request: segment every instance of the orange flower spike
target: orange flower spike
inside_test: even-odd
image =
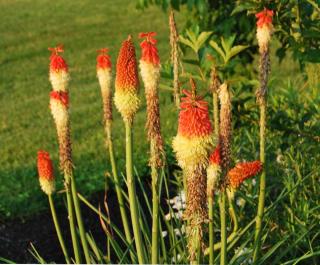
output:
[[[139,85],[136,56],[135,49],[131,36],[129,35],[128,39],[122,43],[122,45],[118,56],[116,68],[116,89],[121,90],[137,90]]]
[[[97,71],[97,76],[99,81],[103,103],[104,118],[106,128],[106,130],[109,130],[111,125],[112,115],[112,86],[111,81],[112,83],[112,77],[111,66],[112,66],[110,57],[108,53],[109,49],[107,48],[103,48],[99,50],[96,51],[98,52],[96,69]]]
[[[256,14],[257,22],[257,31],[256,36],[258,41],[259,49],[260,53],[264,53],[268,51],[268,47],[270,42],[272,33],[273,31],[272,18],[274,14],[274,12],[265,8],[264,9],[264,10]]]
[[[262,169],[262,163],[259,161],[255,161],[251,162],[245,162],[239,163],[233,168],[228,172],[228,175],[230,186],[235,189],[239,187],[242,182],[247,179],[254,176],[259,173]]]
[[[262,26],[266,25],[268,26],[272,24],[272,19],[274,14],[273,10],[269,10],[266,8],[264,8],[264,10],[260,12],[255,15],[257,19],[257,27],[264,27]]]
[[[64,52],[63,47],[63,45],[59,45],[56,47],[52,48],[48,48],[51,52],[49,68],[49,78],[52,85],[53,90],[58,91],[62,91],[67,92],[67,86],[69,79],[68,66],[66,62],[63,57],[58,54]]]
[[[173,147],[176,154],[179,165],[184,169],[192,169],[196,167],[206,168],[208,164],[210,152],[213,148],[214,141],[213,132],[209,116],[208,106],[207,102],[201,99],[201,97],[195,95],[195,93],[184,90],[185,97],[181,99],[178,127],[178,133],[173,142]]]
[[[139,38],[147,38],[141,42],[140,46],[142,50],[141,60],[146,61],[144,62],[150,63],[155,65],[159,65],[160,63],[160,59],[158,54],[158,50],[156,46],[157,40],[156,40],[152,37],[156,36],[156,33],[154,32],[150,32],[146,33],[141,33],[139,34]]]
[[[63,53],[64,52],[63,47],[63,45],[59,45],[56,47],[52,48],[48,48],[48,50],[52,52],[50,58],[50,71],[57,71],[55,72],[64,71],[68,72],[68,67],[65,61],[62,56],[59,55],[59,53]]]
[[[110,56],[108,54],[109,49],[107,48],[103,48],[99,50],[96,51],[99,53],[97,57],[97,69],[104,69],[111,68],[112,64],[111,63]]]
[[[183,98],[182,97],[180,106],[181,110],[179,116],[179,125],[178,130],[179,134],[189,138],[191,137],[204,136],[212,134],[212,128],[209,116],[208,107],[208,102],[201,100],[201,97],[192,95],[192,93],[188,91],[184,90],[183,93],[187,96]]]
[[[138,96],[139,81],[135,49],[131,36],[129,35],[127,40],[123,42],[119,52],[116,68],[115,93],[114,100],[117,108],[125,122],[132,123],[133,118],[139,107],[140,103]]]
[[[38,151],[37,166],[38,170],[39,180],[41,188],[47,195],[51,195],[55,190],[55,181],[53,167],[52,161],[51,161],[49,153],[44,151]]]

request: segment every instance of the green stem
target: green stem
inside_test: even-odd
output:
[[[135,182],[133,173],[132,150],[132,128],[130,122],[125,122],[126,136],[126,170],[128,190],[130,208],[131,218],[136,247],[137,251],[138,259],[140,264],[146,264],[146,260],[145,255],[139,223],[139,215],[137,201]]]
[[[238,217],[235,209],[234,200],[234,194],[232,194],[230,198],[229,196],[229,211],[231,218],[233,222],[233,232],[236,232],[238,229]],[[234,191],[232,191],[230,192],[234,193]]]
[[[264,98],[260,104],[260,160],[264,166],[263,165],[263,170],[261,175],[260,178],[260,190],[259,197],[258,210],[256,218],[255,243],[254,246],[253,261],[256,262],[259,256],[259,254],[261,246],[261,241],[262,223],[264,211],[265,199],[266,176],[265,163],[265,139],[266,117],[266,102]]]
[[[119,177],[115,160],[114,153],[113,145],[111,133],[111,129],[110,127],[106,129],[107,133],[107,137],[109,153],[110,160],[115,184],[116,192],[120,210],[121,217],[125,233],[126,239],[130,246],[132,242],[132,238],[131,234],[127,215],[125,205],[125,201],[122,192]],[[131,249],[130,254],[132,261],[136,260],[135,259],[134,253],[133,253]]]
[[[221,248],[220,261],[220,265],[227,265],[227,242],[226,223],[226,212],[225,208],[226,204],[226,193],[224,189],[222,192],[221,190],[220,201],[220,212],[221,230]]]
[[[158,245],[159,237],[159,205],[158,184],[158,174],[157,169],[153,166],[151,170],[152,170],[152,204],[153,202],[152,209],[152,264],[158,264],[159,262],[159,258],[158,260],[159,254],[159,249]]]
[[[71,263],[70,260],[65,244],[61,231],[55,208],[53,200],[51,195],[48,195],[49,202],[52,215],[53,220],[58,238],[61,248],[65,257],[66,263],[69,264]]]
[[[209,264],[212,265],[214,264],[214,224],[213,220],[214,216],[214,211],[213,196],[209,196],[208,198],[209,216]]]
[[[231,233],[228,237],[227,240],[227,244],[231,244],[230,243],[234,244],[234,243],[241,238],[241,236],[245,234],[248,230],[255,222],[254,218],[250,223],[246,224],[248,225],[242,229],[240,229]],[[221,249],[221,242],[218,242],[214,244],[214,251],[219,251],[217,250]],[[204,253],[205,256],[209,255],[210,249],[208,248],[207,247]],[[232,241],[236,241],[234,242]]]
[[[77,221],[79,227],[80,237],[82,245],[84,251],[85,259],[87,264],[90,264],[90,258],[89,251],[87,243],[85,231],[82,217],[81,210],[78,197],[77,194],[76,183],[74,177],[75,176],[70,176],[71,180],[71,190],[74,204]]]
[[[71,236],[73,248],[75,258],[75,262],[78,264],[80,264],[82,263],[81,258],[79,247],[78,238],[77,238],[75,221],[73,205],[73,201],[72,196],[70,190],[70,185],[68,185],[66,194],[67,198],[68,214],[69,225],[70,225]],[[66,178],[64,179],[67,179],[67,175]]]

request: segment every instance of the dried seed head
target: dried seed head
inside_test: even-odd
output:
[[[207,102],[201,100],[201,98],[187,91],[183,91],[186,97],[182,99],[181,108],[179,116],[178,133],[173,142],[173,148],[176,154],[179,165],[185,170],[188,168],[193,168],[199,166],[206,168],[208,163],[209,152],[212,150],[214,142],[211,124],[208,111]]]
[[[55,182],[53,166],[49,153],[45,151],[38,151],[38,154],[37,163],[39,180],[40,186],[44,193],[48,194],[46,195],[51,195],[55,190]]]
[[[169,20],[170,37],[171,55],[171,62],[173,66],[173,81],[174,99],[177,106],[177,108],[179,108],[180,102],[180,96],[179,75],[179,60],[178,41],[179,35],[177,29],[174,16],[174,11],[172,10],[170,11]]]
[[[59,146],[60,169],[66,173],[71,174],[72,167],[71,152],[70,128],[69,122],[68,103],[69,102],[68,97],[68,92],[62,92],[52,91],[50,94],[50,107],[53,118],[55,122],[57,131]]]
[[[239,163],[233,168],[228,172],[228,179],[230,186],[234,189],[238,188],[244,180],[254,176],[259,173],[262,169],[262,163],[259,161],[254,161],[252,162],[247,162]]]
[[[256,36],[258,41],[259,49],[260,53],[267,52],[273,30],[272,19],[272,18],[274,14],[272,10],[267,10],[269,9],[264,8],[264,10],[256,14],[257,22],[257,32]]]
[[[112,95],[111,82],[112,78],[111,69],[111,64],[110,57],[107,53],[108,51],[107,47],[102,49],[98,50],[99,55],[97,57],[97,76],[99,81],[103,103],[104,119],[105,122],[107,127],[109,127],[111,123],[112,119]]]
[[[51,52],[49,68],[49,78],[52,85],[53,90],[58,91],[63,91],[67,92],[68,88],[67,87],[69,79],[68,67],[67,64],[63,58],[59,53],[61,53],[64,51],[62,45],[60,45],[54,48],[48,48]]]
[[[207,214],[208,210],[207,208],[206,179],[206,172],[204,168],[199,167],[187,173],[187,197],[186,210],[184,216],[188,223],[187,231],[188,243],[189,257],[191,261],[195,260],[196,254],[198,247],[202,247],[202,243],[204,224],[208,218]]]
[[[114,98],[116,107],[121,114],[125,122],[132,123],[133,118],[139,107],[140,101],[137,94],[138,93],[139,83],[135,50],[133,43],[130,35],[127,40],[123,42],[119,54],[117,61],[116,71],[115,92],[115,96]]]
[[[231,101],[230,96],[227,85],[228,84],[224,83],[220,86],[219,94],[220,104],[221,105],[220,112],[220,137],[221,159],[221,163],[222,169],[227,171],[229,167],[230,162],[231,150]]]
[[[221,84],[221,83],[218,76],[217,71],[215,66],[213,65],[211,69],[210,76],[211,80],[210,78],[210,85],[209,90],[213,93],[217,93],[219,88]]]

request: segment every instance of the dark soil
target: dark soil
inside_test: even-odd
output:
[[[66,263],[63,256],[51,217],[50,208],[48,210],[37,215],[24,218],[19,218],[12,220],[0,221],[0,256],[18,263],[36,263],[36,260],[29,251],[31,248],[30,244],[32,243],[44,260],[48,263],[52,262],[61,263]],[[86,229],[92,233],[98,245],[103,248],[106,243],[106,235],[101,227],[98,215],[83,204],[82,205],[82,213]],[[69,252],[72,254],[69,224],[67,218],[67,210],[62,206],[57,208],[57,212],[60,224]],[[114,191],[108,193],[107,199],[109,210],[112,215],[111,220],[119,227],[121,224],[120,215],[116,197]],[[90,198],[90,202],[96,206],[101,205],[103,210],[104,192],[99,192]]]

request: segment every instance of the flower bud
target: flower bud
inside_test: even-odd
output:
[[[40,186],[44,193],[48,194],[46,195],[51,195],[55,190],[55,181],[53,169],[52,161],[51,161],[49,153],[44,151],[38,151],[37,166]]]

